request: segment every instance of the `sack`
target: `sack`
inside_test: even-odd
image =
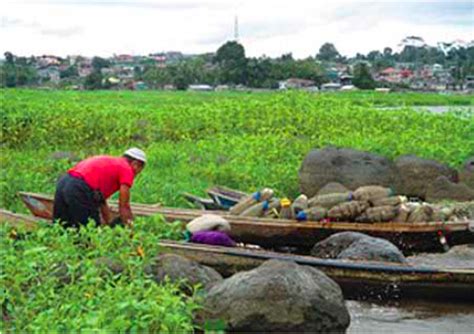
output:
[[[358,217],[356,219],[357,222],[368,223],[385,222],[393,220],[396,216],[398,212],[397,208],[393,206],[388,205],[386,206],[381,206],[373,207],[369,208]]]
[[[433,208],[428,205],[424,204],[415,208],[410,214],[407,220],[407,222],[413,223],[420,222],[429,222],[432,220]]]
[[[372,206],[376,207],[383,206],[398,206],[402,204],[407,202],[407,198],[404,196],[390,196],[392,197],[378,198],[373,199],[369,202],[371,202]]]
[[[385,198],[393,195],[393,191],[389,188],[386,188],[381,186],[377,186],[371,185],[373,186],[364,186],[360,187],[353,192],[353,199],[359,201],[369,201],[382,198]]]
[[[211,245],[223,246],[230,247],[236,247],[236,242],[229,237],[225,232],[219,231],[201,231],[192,234],[190,241],[196,243]]]
[[[204,231],[218,231],[229,232],[231,231],[231,227],[228,221],[221,217],[217,215],[211,214],[206,214],[194,219],[187,224],[186,227],[189,232],[194,233]]]
[[[412,210],[411,206],[407,205],[406,203],[402,203],[401,205],[397,207],[398,213],[393,220],[393,222],[402,223],[407,222],[409,216]]]
[[[362,201],[353,201],[349,202],[342,203],[330,209],[328,213],[328,217],[332,219],[341,220],[353,220],[368,208],[369,206],[368,202]]]
[[[308,206],[311,207],[322,207],[328,209],[330,209],[335,206],[341,203],[349,201],[352,199],[352,193],[350,192],[345,192],[343,193],[336,193],[323,195],[319,195],[315,196],[308,200]]]

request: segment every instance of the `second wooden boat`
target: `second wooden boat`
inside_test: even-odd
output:
[[[265,261],[273,259],[285,261],[292,261],[302,265],[306,265],[320,269],[340,285],[346,299],[406,299],[450,301],[459,302],[474,302],[474,269],[445,269],[422,267],[415,267],[408,265],[362,261],[364,262],[321,259],[308,256],[285,254],[266,251],[205,245],[164,240],[159,243],[162,252],[180,255],[205,265],[212,267],[225,276],[229,276],[243,270],[249,270],[257,267]]]
[[[265,248],[274,249],[281,247],[294,247],[305,253],[316,243],[336,233],[348,231],[358,232],[389,240],[407,254],[416,252],[443,251],[442,237],[446,239],[448,245],[452,246],[461,244],[474,243],[474,222],[465,221],[461,222],[388,223],[364,223],[342,222],[325,223],[321,222],[298,222],[294,220],[245,217],[231,215],[226,211],[211,211],[229,221],[232,230],[231,235],[234,240],[245,243],[259,245]],[[208,212],[204,210],[185,209],[173,208],[142,204],[132,204],[132,210],[135,215],[149,216],[159,214],[169,221],[179,221],[188,222]],[[51,196],[40,194],[21,192],[20,197],[25,204],[35,216],[52,220],[53,200]],[[110,202],[112,210],[117,212],[117,202]]]

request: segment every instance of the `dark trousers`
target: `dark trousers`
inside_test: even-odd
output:
[[[53,219],[60,222],[66,227],[78,227],[82,225],[86,225],[90,219],[94,220],[98,226],[100,223],[100,217],[99,210],[101,203],[101,201],[97,199],[97,194],[86,184],[84,180],[66,174],[59,179],[57,184],[54,201]]]

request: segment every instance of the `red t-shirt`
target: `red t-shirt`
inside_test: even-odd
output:
[[[100,190],[105,199],[109,198],[112,194],[119,190],[120,186],[124,184],[132,187],[134,179],[134,171],[126,159],[122,157],[102,156],[94,156],[80,162],[68,171],[71,176],[80,177],[94,190]]]

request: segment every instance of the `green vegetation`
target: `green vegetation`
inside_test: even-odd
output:
[[[51,154],[58,151],[71,151],[81,159],[94,154],[120,154],[131,145],[143,148],[150,157],[150,163],[137,181],[132,200],[146,203],[161,202],[170,206],[182,206],[186,204],[179,194],[183,191],[202,193],[209,185],[222,184],[248,191],[265,185],[273,187],[281,194],[293,196],[298,192],[297,172],[303,158],[311,149],[330,145],[353,148],[375,152],[391,158],[408,153],[439,160],[457,168],[468,156],[473,155],[474,139],[474,123],[472,114],[447,113],[440,115],[415,112],[407,106],[437,104],[474,105],[474,97],[425,94],[379,94],[372,92],[360,92],[344,94],[268,93],[223,93],[105,92],[84,92],[16,90],[4,90],[2,109],[2,144],[0,184],[2,188],[1,207],[24,211],[15,194],[20,190],[52,193],[58,176],[73,164],[66,159],[58,160],[51,159]],[[401,106],[406,106],[400,110],[378,110],[375,106]]]
[[[298,192],[297,172],[303,158],[311,149],[332,145],[372,151],[392,158],[409,153],[440,160],[457,168],[474,151],[474,117],[471,113],[455,112],[439,115],[412,111],[411,105],[474,105],[474,97],[409,94],[380,94],[365,92],[331,94],[283,93],[211,93],[119,92],[105,91],[83,92],[16,90],[3,90],[1,109],[1,207],[16,211],[27,212],[16,196],[18,190],[53,193],[57,177],[74,164],[69,159],[53,159],[52,154],[61,151],[71,152],[80,159],[97,153],[119,155],[129,146],[143,147],[149,157],[149,164],[137,180],[133,190],[133,201],[148,203],[160,202],[170,206],[187,206],[179,192],[186,191],[203,194],[209,185],[221,184],[251,192],[261,186],[271,186],[280,194],[295,196]],[[192,330],[192,316],[200,301],[196,296],[186,297],[179,293],[175,284],[157,285],[144,273],[144,267],[159,251],[156,245],[159,238],[179,238],[178,225],[164,224],[159,217],[137,220],[133,237],[125,229],[89,228],[78,233],[66,233],[57,226],[41,228],[37,233],[16,237],[11,228],[3,226],[0,230],[0,283],[2,288],[0,298],[5,319],[0,328],[1,332],[17,332],[124,331],[184,332]],[[104,257],[120,262],[126,270],[120,275],[101,269],[96,260]],[[379,110],[378,106],[402,106],[402,110]],[[139,256],[138,247],[144,250],[144,257]]]
[[[157,217],[146,220],[140,219],[136,222],[133,237],[128,229],[107,227],[98,229],[92,225],[78,231],[64,231],[59,225],[44,226],[33,234],[19,234],[6,225],[0,225],[0,256],[2,263],[0,270],[0,303],[2,307],[0,333],[65,333],[82,331],[88,333],[134,333],[143,332],[164,333],[193,332],[192,313],[198,309],[198,295],[187,297],[180,293],[176,284],[158,285],[144,272],[144,268],[158,252],[156,240],[150,236],[157,235],[179,237],[178,226],[168,224]]]

